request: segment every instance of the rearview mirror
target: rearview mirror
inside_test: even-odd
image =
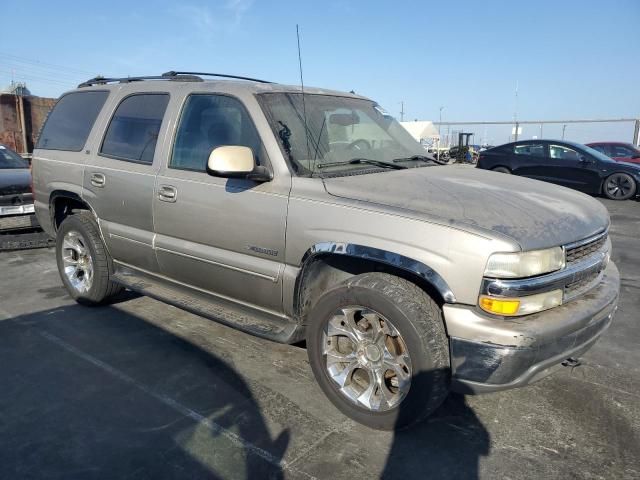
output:
[[[218,147],[212,150],[209,156],[207,166],[208,171],[211,175],[228,178],[246,178],[257,181],[268,181],[272,179],[271,173],[266,167],[255,165],[254,155],[251,148],[244,146],[230,146]]]
[[[360,123],[358,115],[354,113],[347,113],[345,114],[337,113],[329,116],[329,123],[332,125],[346,126],[350,126],[355,125]]]

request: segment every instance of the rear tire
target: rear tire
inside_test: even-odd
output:
[[[605,180],[603,186],[603,192],[606,197],[612,200],[626,200],[633,197],[635,194],[637,189],[637,185],[633,177],[625,173],[614,173]]]
[[[492,169],[492,171],[496,172],[501,173],[511,174],[511,171],[506,167],[499,166]]]
[[[56,256],[59,273],[63,282],[70,296],[80,304],[89,305],[100,305],[122,290],[122,286],[112,280],[113,267],[111,259],[101,238],[98,226],[92,214],[88,212],[82,212],[68,216],[59,227],[56,238]]]
[[[449,393],[450,375],[449,349],[440,306],[415,284],[389,274],[375,272],[354,276],[321,296],[310,312],[307,330],[307,346],[309,359],[315,378],[331,402],[346,415],[356,421],[372,428],[384,430],[400,429],[421,421],[437,409]]]

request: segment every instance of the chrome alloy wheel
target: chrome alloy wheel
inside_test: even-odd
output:
[[[630,193],[633,188],[633,181],[626,175],[618,173],[611,176],[607,181],[605,187],[608,194],[613,198],[621,198],[626,197]]]
[[[78,231],[70,231],[65,234],[62,244],[62,257],[64,268],[64,273],[72,287],[79,293],[84,293],[88,292],[92,285],[94,269],[93,263],[89,248],[83,236]]]
[[[411,381],[412,370],[411,361],[406,344],[400,334],[390,321],[377,312],[362,306],[352,306],[339,309],[325,325],[323,333],[323,351],[326,361],[326,369],[329,376],[337,386],[340,393],[356,405],[377,412],[387,411],[398,405],[408,393]]]

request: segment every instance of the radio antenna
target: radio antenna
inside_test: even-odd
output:
[[[304,88],[303,73],[301,55],[299,28],[298,23],[296,25],[297,44],[298,52],[299,67],[300,77],[301,89],[303,109],[303,119],[305,131],[305,135],[307,147],[308,157],[310,157],[309,134],[307,125],[306,108]]]

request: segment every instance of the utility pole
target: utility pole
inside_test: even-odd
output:
[[[518,102],[518,81],[516,81],[515,94],[514,116],[514,122],[515,126],[514,133],[514,141],[518,141],[518,127],[519,127],[517,118]]]
[[[402,101],[400,102],[401,106],[400,116],[401,118],[401,123],[404,119],[404,102]]]
[[[566,139],[565,138],[565,132],[567,125],[568,124],[564,124],[563,126],[562,133],[562,140]]]
[[[440,160],[440,155],[441,135],[441,131],[442,115],[442,111],[444,108],[444,106],[440,106],[439,109],[439,117],[438,134],[437,153],[437,157],[438,163]]]

